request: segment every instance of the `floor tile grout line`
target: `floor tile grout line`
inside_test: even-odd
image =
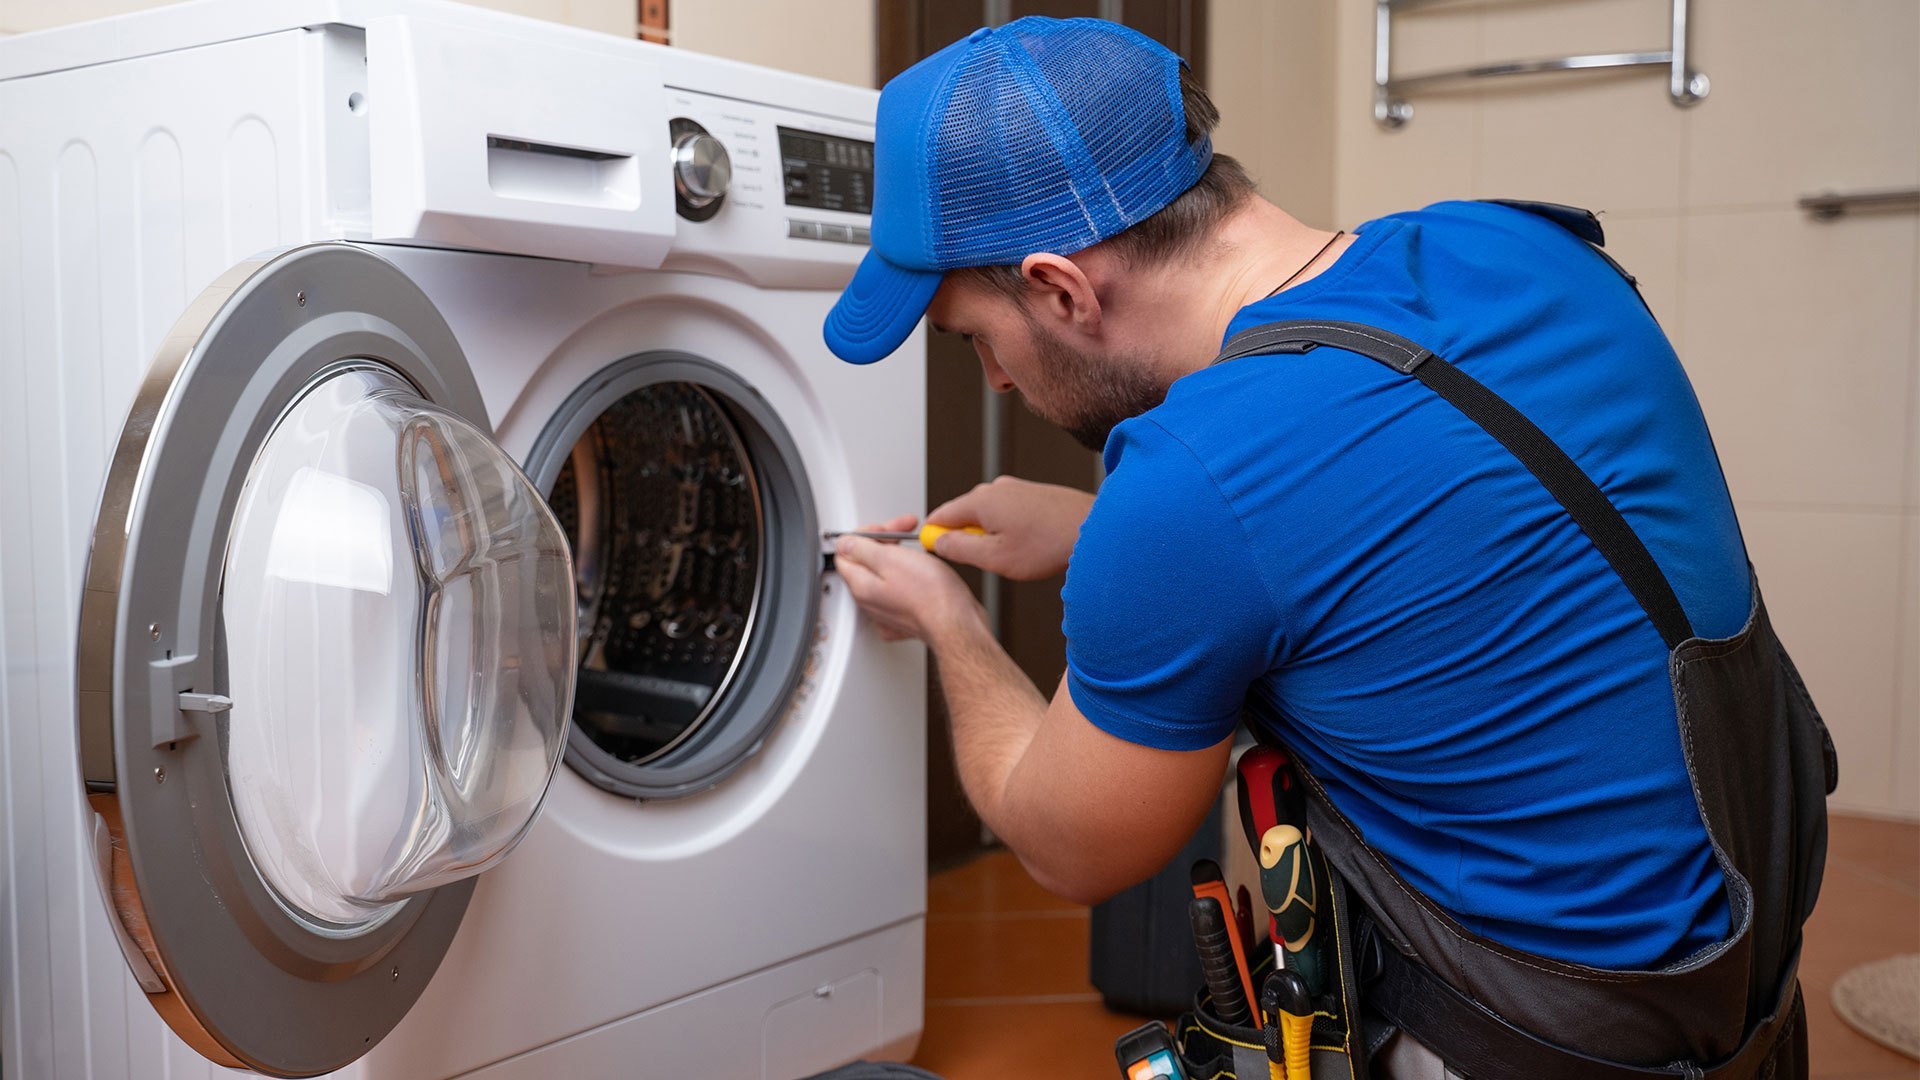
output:
[[[1009,995],[945,998],[925,998],[925,1005],[930,1008],[938,1006],[977,1007],[1012,1005],[1079,1004],[1099,1003],[1103,1000],[1100,994],[1093,992],[1029,995]]]
[[[1849,858],[1829,855],[1827,860],[1830,867],[1841,867],[1867,880],[1896,891],[1910,898],[1920,899],[1920,888],[1889,876],[1872,867]]]
[[[966,922],[1009,920],[1078,920],[1090,918],[1090,914],[1086,909],[1061,911],[1039,910],[1000,912],[929,912],[927,918],[929,923],[945,921]]]

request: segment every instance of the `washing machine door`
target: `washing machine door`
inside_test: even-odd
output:
[[[147,999],[183,1039],[213,1061],[279,1076],[310,1076],[347,1065],[380,1041],[420,995],[451,942],[478,874],[504,858],[532,824],[564,749],[574,679],[575,594],[569,545],[542,497],[490,436],[478,389],[452,333],[424,293],[390,262],[351,244],[305,246],[236,267],[199,297],[171,331],[136,398],[110,465],[85,579],[77,662],[79,747],[95,857],[112,926]]]

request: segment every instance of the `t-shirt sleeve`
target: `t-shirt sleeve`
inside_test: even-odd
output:
[[[1281,627],[1268,589],[1254,566],[1244,529],[1214,481],[1188,447],[1151,421],[1136,419],[1119,427],[1106,454],[1111,471],[1076,542],[1063,592],[1068,688],[1075,705],[1090,722],[1114,736],[1159,749],[1192,750],[1212,746],[1233,733],[1248,689],[1280,656]]]

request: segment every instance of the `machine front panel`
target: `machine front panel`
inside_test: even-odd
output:
[[[920,918],[925,906],[925,665],[919,647],[885,642],[860,617],[839,579],[823,569],[815,531],[805,583],[817,597],[794,684],[735,676],[723,697],[764,703],[704,722],[766,726],[756,747],[733,770],[684,795],[634,799],[564,765],[542,819],[510,860],[482,880],[469,921],[415,1011],[355,1074],[370,1080],[415,1077],[429,1064],[470,1069],[523,1056],[574,1032],[591,1031],[573,1052],[592,1060],[601,1026],[664,1008],[673,1020],[626,1027],[634,1040],[670,1028],[695,1039],[734,1038],[760,1021],[693,994],[785,963],[810,988],[852,977],[826,960],[833,945]],[[892,362],[860,369],[832,358],[814,332],[835,297],[829,290],[761,290],[711,274],[605,275],[583,267],[455,253],[397,250],[392,257],[433,296],[466,346],[504,447],[524,458],[537,484],[545,484],[539,445],[575,396],[627,359],[673,402],[693,379],[734,422],[768,502],[782,455],[755,449],[742,403],[751,401],[786,429],[820,530],[881,518],[924,501],[924,369],[919,336]],[[891,1032],[919,1024],[892,1011],[920,977],[920,954],[891,952],[882,967]],[[646,447],[684,454],[683,432],[650,435]],[[876,1052],[856,1031],[838,1031],[847,1056]],[[581,559],[583,582],[609,574]],[[519,1074],[536,1075],[543,1058],[534,1052]],[[537,1007],[527,1006],[527,985],[544,988]],[[575,447],[592,426],[584,423],[565,437]],[[729,442],[696,444],[708,456]],[[646,455],[620,468],[646,468]],[[722,388],[714,368],[736,381]],[[627,394],[608,383],[611,402]]]

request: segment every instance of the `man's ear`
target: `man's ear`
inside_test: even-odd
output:
[[[1031,311],[1045,324],[1053,324],[1057,330],[1073,329],[1084,333],[1097,331],[1101,320],[1101,306],[1093,286],[1083,268],[1067,257],[1052,253],[1042,252],[1028,255],[1021,264],[1021,273],[1026,282],[1027,300]]]

